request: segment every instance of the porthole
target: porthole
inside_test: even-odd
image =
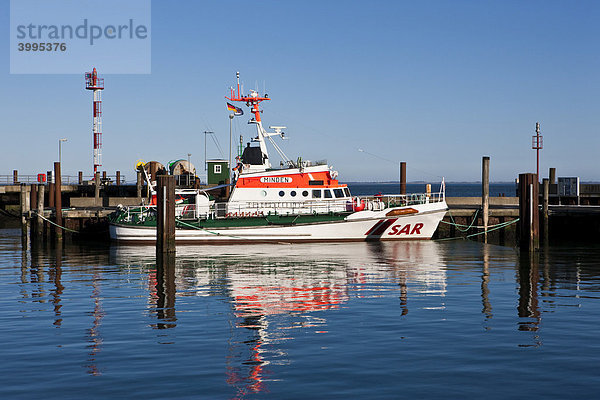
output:
[[[267,196],[267,192],[264,190],[263,189],[260,193],[262,197],[266,197]]]
[[[304,190],[302,193],[302,195],[303,197],[307,197],[308,195],[308,191]]]
[[[279,191],[279,196],[282,197],[283,197],[285,193],[283,192],[285,191]]]
[[[290,194],[293,198],[294,197],[296,196],[296,191],[291,191]]]

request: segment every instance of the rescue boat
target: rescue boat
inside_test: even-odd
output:
[[[337,172],[324,161],[316,162],[289,159],[273,139],[278,136],[284,138],[283,126],[270,126],[270,133],[263,126],[259,104],[270,99],[266,94],[262,96],[252,90],[249,95],[240,94],[239,72],[237,78],[237,92],[232,87],[228,101],[246,103],[253,116],[248,123],[256,125],[256,135],[236,159],[229,197],[219,200],[213,199],[205,189],[183,189],[177,191],[176,218],[176,243],[281,242],[310,242],[388,240],[417,240],[430,239],[446,212],[445,189],[443,181],[439,191],[416,194],[381,195],[364,198],[353,197],[348,186],[339,182]],[[121,242],[136,243],[151,243],[156,241],[156,204],[121,207],[112,215],[109,228],[111,239]],[[267,146],[268,140],[282,159],[278,168],[272,167]],[[228,103],[228,108],[238,115],[244,114],[242,109]]]

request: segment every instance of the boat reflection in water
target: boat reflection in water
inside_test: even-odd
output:
[[[159,321],[153,327],[161,329],[177,327],[176,298],[187,296],[220,296],[231,304],[231,336],[228,341],[227,380],[241,394],[265,390],[265,380],[269,380],[267,368],[269,364],[279,365],[289,363],[282,343],[294,339],[294,329],[311,329],[320,334],[327,333],[327,319],[319,311],[339,309],[354,298],[379,297],[390,291],[399,291],[401,315],[408,313],[410,301],[409,293],[440,297],[438,307],[444,307],[444,297],[446,290],[446,274],[440,260],[438,242],[387,242],[339,244],[311,244],[293,245],[279,244],[224,246],[183,246],[178,248],[176,257],[154,263],[154,247],[116,246],[111,248],[112,262],[123,265],[147,265],[151,271],[149,279],[150,306]]]

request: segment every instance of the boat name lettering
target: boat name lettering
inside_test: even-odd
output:
[[[407,224],[403,226],[402,225],[398,225],[392,226],[391,230],[388,235],[396,235],[407,234],[405,235],[421,234],[421,229],[423,228],[424,224],[420,223],[416,223],[412,229],[411,231],[411,224]]]
[[[277,176],[273,177],[261,177],[260,180],[261,183],[292,183],[292,178],[290,177],[280,177]]]

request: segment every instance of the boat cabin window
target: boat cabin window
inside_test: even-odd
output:
[[[279,196],[282,197],[283,197],[285,193],[283,192],[285,191],[279,191]]]
[[[330,190],[328,189],[324,189],[324,198],[332,198],[332,194]]]
[[[344,197],[344,193],[342,189],[334,189],[334,194],[336,198],[340,198]]]
[[[351,195],[348,187],[345,187],[344,190],[346,197],[351,197]]]
[[[302,193],[302,195],[303,197],[307,197],[308,195],[308,191],[304,190]]]
[[[221,165],[214,165],[214,173],[217,174],[221,174],[222,170],[221,169]]]
[[[321,190],[317,189],[318,190],[312,190],[312,198],[321,198]]]
[[[293,198],[294,197],[296,196],[296,191],[291,191],[290,194]]]

